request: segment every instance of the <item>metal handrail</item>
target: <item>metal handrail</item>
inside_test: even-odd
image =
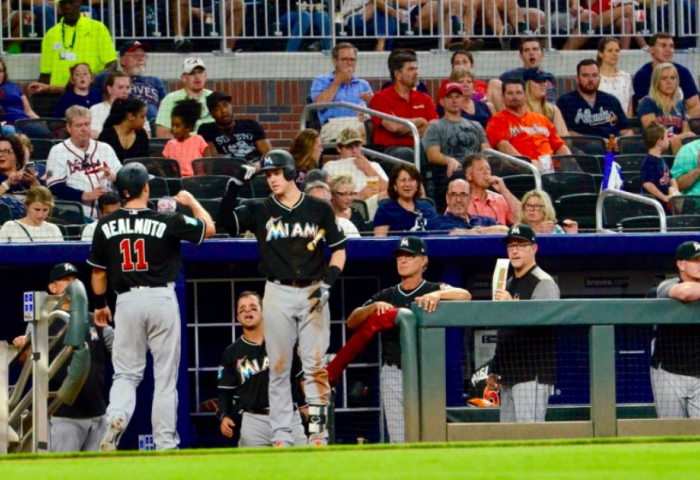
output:
[[[541,175],[540,171],[531,163],[517,158],[499,151],[490,148],[482,151],[481,153],[497,157],[500,159],[509,161],[520,167],[522,167],[530,171],[533,175],[535,180],[535,184],[536,190],[542,190],[542,186]]]
[[[414,142],[414,161],[416,169],[420,170],[420,136],[417,128],[411,121],[390,115],[374,110],[345,102],[326,102],[320,103],[307,104],[302,111],[300,121],[301,129],[305,129],[307,124],[306,119],[309,111],[316,110],[320,110],[330,108],[345,108],[393,122],[408,126],[411,131]],[[378,157],[385,160],[405,162],[404,160],[384,154],[380,154],[380,152],[372,152]]]
[[[603,228],[603,205],[605,198],[613,196],[618,196],[625,199],[637,202],[654,207],[659,216],[660,230],[661,233],[666,233],[667,227],[666,215],[661,205],[657,200],[650,198],[641,195],[614,189],[606,189],[600,193],[596,205],[596,231],[599,233],[616,233],[615,231]]]

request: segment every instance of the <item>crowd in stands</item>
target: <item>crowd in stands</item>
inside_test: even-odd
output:
[[[412,49],[394,49],[387,59],[390,81],[375,93],[367,81],[356,76],[357,50],[351,43],[339,43],[331,50],[332,73],[316,76],[308,95],[314,103],[345,102],[386,114],[371,117],[350,108],[329,107],[317,111],[320,130],[302,129],[288,146],[296,164],[296,182],[301,190],[313,183],[313,193],[329,200],[341,222],[360,233],[381,236],[403,232],[494,233],[493,226],[508,226],[518,222],[531,225],[538,233],[577,233],[576,218],[557,219],[555,205],[561,193],[509,187],[511,174],[519,173],[517,164],[493,163],[489,148],[533,165],[545,176],[560,172],[592,174],[590,194],[599,192],[607,140],[636,139],[637,154],[649,154],[637,162],[633,192],[656,198],[670,215],[670,196],[698,191],[691,117],[700,115],[699,93],[690,71],[673,61],[674,38],[659,32],[649,39],[650,62],[633,75],[616,69],[623,43],[614,37],[601,40],[596,57],[581,60],[575,68],[576,90],[557,95],[555,77],[541,68],[546,53],[539,38],[522,38],[519,49],[523,65],[486,82],[477,79],[473,54],[462,48],[451,55],[452,72],[442,83],[434,100],[421,80],[418,57]],[[255,120],[234,117],[230,94],[207,89],[207,67],[199,57],[189,57],[182,62],[181,89],[168,93],[162,80],[147,75],[149,44],[134,40],[124,43],[117,54],[111,41],[79,47],[85,38],[76,34],[64,52],[45,52],[38,81],[28,86],[31,93],[62,92],[54,111],[66,121],[58,131],[37,117],[21,89],[10,81],[5,63],[0,59],[4,146],[0,151],[0,195],[16,222],[25,223],[24,195],[32,188],[46,185],[57,202],[79,203],[87,223],[97,218],[99,197],[114,189],[113,178],[124,163],[131,161],[147,162],[152,175],[166,177],[170,167],[180,179],[208,173],[230,175],[237,161],[255,165],[272,147],[262,126]],[[28,149],[46,139],[55,143],[43,159],[28,153]],[[196,171],[193,164],[209,157],[230,167],[213,171],[212,163]],[[580,155],[597,156],[595,173],[579,163]],[[110,37],[100,22],[90,22],[91,31]],[[65,15],[59,27],[89,19]],[[258,184],[260,196],[270,192]],[[601,141],[576,141],[580,136]],[[18,151],[21,140],[30,144]],[[168,196],[167,186],[159,196]]]

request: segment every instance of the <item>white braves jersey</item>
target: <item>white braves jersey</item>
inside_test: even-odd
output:
[[[122,166],[111,146],[105,143],[91,139],[86,152],[74,145],[72,141],[68,139],[52,148],[48,157],[46,179],[48,187],[63,183],[75,189],[87,192],[91,191],[100,186],[100,181],[104,176],[104,167],[107,166],[111,172],[116,173],[120,170]],[[84,215],[91,218],[97,218],[97,210],[96,201],[83,203]]]

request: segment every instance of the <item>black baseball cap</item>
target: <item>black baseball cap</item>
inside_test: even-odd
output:
[[[511,226],[507,235],[507,236],[502,239],[503,242],[507,244],[511,239],[518,239],[523,240],[530,243],[536,243],[536,237],[535,233],[531,227],[527,225],[521,224],[516,224]]]
[[[676,256],[677,260],[690,260],[695,258],[700,257],[700,243],[695,241],[686,241],[678,246],[676,250]]]
[[[427,246],[425,242],[420,238],[415,236],[409,236],[401,239],[398,246],[394,249],[392,253],[396,256],[399,252],[404,252],[417,255],[426,256],[427,254]]]
[[[212,93],[206,97],[206,104],[208,109],[210,110],[216,105],[220,102],[225,101],[231,101],[232,97],[220,91],[217,91]]]
[[[138,49],[142,49],[145,51],[151,51],[151,46],[145,42],[141,42],[137,40],[126,41],[120,48],[119,51],[120,56],[123,56],[128,53],[131,53]]]
[[[523,79],[525,82],[530,81],[540,82],[550,80],[548,81],[554,82],[555,80],[554,76],[551,74],[543,71],[538,68],[540,67],[533,67],[525,70],[523,75]]]
[[[54,266],[50,273],[50,284],[66,276],[71,275],[78,275],[78,270],[73,264],[69,263],[62,263]]]

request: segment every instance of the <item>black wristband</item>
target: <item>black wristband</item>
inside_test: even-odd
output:
[[[334,284],[342,273],[341,269],[335,265],[331,265],[328,270],[323,282],[331,288],[332,288]]]
[[[105,293],[100,295],[95,295],[95,299],[94,303],[96,309],[101,309],[106,307],[107,306],[106,301],[106,297]]]

